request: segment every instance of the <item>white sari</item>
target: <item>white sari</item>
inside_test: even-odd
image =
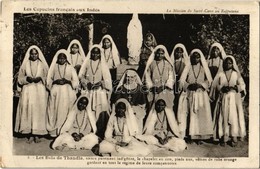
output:
[[[18,87],[18,90],[21,90],[21,94],[18,105],[17,110],[16,120],[15,127],[15,132],[19,132],[25,134],[31,133],[37,135],[42,135],[47,134],[46,125],[46,119],[47,97],[47,93],[45,85],[46,85],[46,80],[48,69],[48,65],[41,51],[37,46],[33,45],[28,49],[26,53],[22,64],[19,71],[18,80],[19,85],[22,85],[22,89]],[[33,62],[29,60],[31,49],[36,49],[39,55],[39,59]],[[29,76],[34,78],[37,77],[41,77],[43,80],[38,83],[30,83],[25,79]]]
[[[75,69],[71,66],[67,51],[65,49],[61,49],[56,53],[54,57],[48,73],[47,82],[47,87],[49,88],[50,92],[49,98],[48,101],[48,110],[47,108],[48,117],[47,128],[50,133],[50,135],[55,137],[55,136],[59,135],[60,131],[60,129],[66,118],[72,106],[76,99],[76,89],[78,88],[79,82]],[[63,53],[67,56],[67,60],[68,62],[63,65],[60,65],[56,63],[58,58],[59,53],[60,54]],[[60,85],[53,85],[54,80],[64,78],[70,80],[72,85],[68,84]]]
[[[71,149],[91,149],[94,145],[98,144],[98,138],[95,134],[96,130],[97,130],[95,122],[96,120],[94,115],[90,109],[89,105],[85,110],[79,111],[77,105],[78,101],[84,96],[80,96],[74,104],[73,108],[70,111],[64,124],[62,125],[60,135],[57,137],[52,145],[52,148],[55,149],[60,146],[65,146]],[[84,137],[79,140],[81,141],[75,141],[71,134],[74,133],[78,134],[80,133],[84,134]],[[78,121],[78,115],[81,115],[81,117]]]
[[[244,116],[244,112],[242,104],[243,98],[241,98],[240,92],[244,91],[246,95],[245,85],[244,81],[240,74],[235,60],[233,56],[228,56],[225,58],[232,58],[234,67],[233,65],[234,70],[232,70],[231,75],[229,81],[227,78],[224,71],[220,72],[216,75],[215,80],[217,85],[217,89],[220,93],[219,97],[214,99],[217,99],[217,104],[214,111],[214,119],[213,117],[214,125],[214,139],[219,140],[223,135],[226,143],[228,137],[239,137],[243,138],[246,134],[245,121]],[[238,92],[232,90],[227,93],[222,93],[220,89],[224,86],[228,86],[232,87],[237,86],[238,88]]]
[[[103,140],[100,144],[100,153],[110,153],[114,156],[146,156],[151,153],[150,149],[143,143],[135,139],[135,137],[139,133],[136,118],[134,114],[134,112],[131,106],[126,99],[119,99],[116,103],[122,102],[126,104],[125,121],[123,124],[122,130],[120,130],[118,122],[118,118],[114,115],[116,115],[115,110],[115,105],[113,105],[113,109],[108,122],[107,127],[105,134],[105,140]],[[123,142],[128,143],[128,145],[124,147],[123,147],[116,145],[119,142]]]

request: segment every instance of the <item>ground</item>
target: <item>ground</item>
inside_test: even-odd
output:
[[[162,150],[160,150],[153,152],[152,156],[157,157],[173,156],[184,157],[240,157],[247,157],[248,155],[248,141],[243,141],[245,142],[239,142],[239,145],[236,147],[231,147],[228,145],[225,147],[221,147],[220,145],[216,144],[209,143],[205,143],[201,145],[194,144],[190,144],[188,145],[188,149],[181,152],[176,152],[178,153]],[[71,156],[96,156],[90,151],[92,150],[69,150],[63,151],[53,150],[49,147],[52,141],[53,140],[49,139],[42,138],[40,143],[34,143],[28,144],[26,138],[14,138],[14,143],[13,141],[14,149],[14,154],[17,155],[47,155],[62,156],[66,155]]]

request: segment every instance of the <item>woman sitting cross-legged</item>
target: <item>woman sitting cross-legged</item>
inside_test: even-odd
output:
[[[148,144],[148,145],[152,145],[153,150],[158,150],[156,149],[161,148],[175,152],[182,151],[187,148],[187,146],[184,140],[180,138],[180,133],[178,125],[171,107],[167,106],[165,101],[161,98],[158,98],[152,108],[148,116],[144,129],[144,135],[138,136],[136,137],[141,140],[142,140]]]
[[[89,111],[88,101],[87,97],[83,96],[80,96],[74,104],[73,108],[70,111],[65,122],[62,127],[59,135],[54,142],[51,147],[54,149],[58,150],[69,149],[91,149],[94,145],[98,144],[98,137],[94,134],[97,130],[95,122],[95,117],[93,113],[92,115],[92,111]]]
[[[106,154],[126,156],[145,156],[149,154],[150,154],[150,149],[144,144],[146,143],[139,142],[135,137],[138,132],[138,127],[134,113],[132,108],[126,99],[119,99],[113,106],[112,115],[111,113],[105,134],[105,140],[103,140],[100,144],[100,153],[102,154]]]

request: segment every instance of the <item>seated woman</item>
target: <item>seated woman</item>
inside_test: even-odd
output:
[[[85,58],[85,54],[81,44],[78,40],[75,39],[71,41],[68,47],[67,51],[68,51],[71,62],[71,64],[75,69],[77,73],[77,75]]]
[[[87,97],[83,96],[80,96],[74,104],[68,115],[66,120],[61,129],[60,135],[56,138],[51,147],[54,149],[58,150],[62,150],[66,148],[71,149],[91,149],[94,145],[98,144],[98,137],[93,133],[95,133],[97,129],[95,123],[95,119],[94,114],[92,114],[89,110],[88,101]]]
[[[245,121],[244,117],[244,113],[242,103],[243,98],[246,94],[245,85],[244,81],[241,75],[235,60],[233,56],[228,55],[223,62],[223,71],[218,73],[213,81],[216,81],[217,87],[219,94],[218,98],[214,98],[217,102],[214,112],[214,140],[220,140],[220,145],[225,146],[231,137],[231,146],[233,147],[237,146],[238,142],[237,138],[240,137],[242,141],[246,134]]]
[[[138,132],[138,128],[135,116],[133,110],[130,105],[126,99],[119,99],[113,106],[112,114],[111,115],[108,122],[107,127],[105,134],[105,138],[100,144],[100,154],[104,154],[108,153],[112,155],[135,156],[139,155],[141,156],[145,156],[149,154],[150,153],[150,149],[143,143],[138,141],[134,138],[137,134]]]
[[[140,136],[137,136],[137,138],[144,141],[149,145],[154,145],[153,149],[163,148],[164,149],[174,151],[174,152],[183,151],[187,146],[184,140],[179,138],[180,136],[179,128],[172,109],[171,107],[167,106],[165,100],[158,98],[158,99],[153,106],[148,116],[144,129],[144,135]]]
[[[134,69],[129,69],[125,71],[118,85],[114,94],[114,101],[115,103],[118,99],[123,98],[127,100],[132,107],[134,111],[135,116],[136,116],[139,129],[140,133],[143,129],[143,120],[145,116],[145,104],[146,100],[144,92],[142,90],[142,83],[140,78]]]

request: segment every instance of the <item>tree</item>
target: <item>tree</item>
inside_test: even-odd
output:
[[[237,62],[242,75],[246,78],[249,78],[249,15],[201,15],[201,22],[197,24],[195,23],[191,24],[190,26],[193,33],[190,37],[192,42],[200,46],[204,53],[209,53],[209,48],[214,42],[218,42],[222,44],[227,54],[234,56]]]

